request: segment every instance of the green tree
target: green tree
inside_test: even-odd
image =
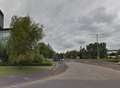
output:
[[[106,43],[92,43],[87,46],[88,58],[96,59],[97,57],[97,52],[99,52],[100,58],[105,58],[107,56],[107,52]],[[98,50],[97,48],[98,46]]]
[[[32,21],[30,17],[29,16],[21,17],[14,16],[13,18],[12,16],[12,21],[10,26],[11,30],[10,35],[8,41],[8,51],[9,59],[9,63],[13,64],[17,63],[18,64],[24,62],[28,62],[32,63],[30,62],[34,61],[34,56],[32,56],[35,48],[36,47],[39,40],[42,39],[43,35],[43,29],[42,25],[40,28],[39,25]]]
[[[77,59],[78,56],[79,58],[79,52],[75,50],[71,50],[73,51],[67,51],[64,55],[65,58],[72,59]]]
[[[83,47],[80,51],[79,55],[80,59],[88,59],[88,53],[86,49],[84,48]]]
[[[49,44],[47,45],[44,43],[39,43],[37,48],[39,49],[39,54],[43,55],[45,58],[52,58],[52,56],[56,53],[54,51]]]

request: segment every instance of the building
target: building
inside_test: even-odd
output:
[[[4,26],[4,15],[2,11],[0,9],[0,29],[2,30]]]
[[[0,9],[0,40],[2,40],[6,39],[6,37],[8,37],[10,29],[11,28],[4,28],[4,15],[2,11]],[[0,42],[1,42],[2,41],[0,41]]]

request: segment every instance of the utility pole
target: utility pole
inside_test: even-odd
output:
[[[83,44],[85,44],[85,41],[81,41],[79,42],[80,44],[80,51],[83,47],[82,48]]]
[[[85,41],[81,41],[79,42],[80,44],[80,52],[81,56],[80,54],[80,59],[82,59],[82,53],[81,52],[83,48],[84,47],[82,47],[84,43],[85,45]]]
[[[99,34],[96,34],[96,38],[97,48],[97,59],[100,59],[100,55],[99,48]]]
[[[105,33],[97,33],[95,34],[91,34],[95,36],[97,45],[97,50],[96,48],[97,52],[97,59],[100,59],[100,51],[99,42],[100,44],[99,39],[105,35]]]

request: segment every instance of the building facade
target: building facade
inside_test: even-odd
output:
[[[4,15],[2,11],[0,9],[0,29],[2,30],[4,27]]]
[[[4,15],[2,11],[0,9],[0,42],[1,42],[7,39],[8,36],[10,31],[10,28],[4,28]]]

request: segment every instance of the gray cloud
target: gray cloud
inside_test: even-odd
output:
[[[114,49],[115,48],[119,48],[120,42],[116,40],[119,38],[120,38],[120,29],[119,31],[120,26],[119,11],[118,9],[120,5],[119,2],[119,0],[116,0],[116,2],[113,0],[19,0],[14,0],[10,1],[6,0],[0,0],[0,7],[3,11],[5,14],[5,26],[8,27],[10,20],[13,15],[23,16],[27,14],[28,14],[37,22],[41,24],[44,24],[45,28],[44,30],[46,35],[44,39],[42,40],[46,42],[46,43],[50,43],[51,46],[57,51],[64,51],[74,49],[79,49],[81,42],[86,42],[82,44],[87,44],[91,42],[95,42],[95,34],[97,33],[104,34],[100,36],[100,41],[104,41],[108,43],[108,48]],[[110,3],[114,3],[112,7]]]

